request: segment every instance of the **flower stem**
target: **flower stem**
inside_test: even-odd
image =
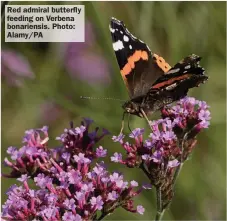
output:
[[[101,220],[106,216],[109,214],[107,213],[102,213],[102,215],[96,220]]]
[[[143,171],[146,176],[147,176],[150,181],[151,181],[150,175],[146,168],[145,167],[143,163],[140,165],[140,167]]]
[[[183,166],[183,163],[181,163],[177,168],[174,175],[173,182],[173,186],[175,186],[176,181],[178,177]]]
[[[162,196],[161,187],[156,187],[156,191],[157,203],[157,211],[155,219],[155,221],[157,221],[161,220],[163,215],[164,215],[165,210],[162,209]]]
[[[163,212],[159,212],[157,211],[155,219],[155,221],[160,221],[162,218],[164,214],[165,210],[161,211]]]

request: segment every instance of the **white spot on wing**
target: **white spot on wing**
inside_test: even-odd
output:
[[[190,69],[191,67],[191,65],[188,65],[183,68],[187,69]]]
[[[109,24],[109,29],[111,32],[112,33],[116,32],[115,31],[115,29],[112,29],[110,25]]]
[[[117,19],[113,17],[112,16],[112,20],[118,24],[121,25],[121,22]]]
[[[164,89],[169,90],[170,90],[174,89],[177,85],[175,82],[174,84],[172,84],[168,86]]]
[[[178,69],[173,69],[167,72],[169,73],[166,74],[170,74],[179,72],[180,68],[176,68]]]
[[[129,40],[128,36],[124,35],[123,38],[124,41],[126,42],[130,41]]]
[[[124,46],[122,42],[123,41],[118,40],[118,41],[113,43],[113,47],[114,51],[116,51],[120,50],[124,48]]]
[[[121,34],[124,34],[122,33],[124,32],[120,31]]]
[[[129,32],[130,31],[126,28],[125,30],[128,35],[132,37],[133,40],[136,40],[137,38]]]
[[[129,45],[129,48],[132,49],[132,47],[133,46]]]

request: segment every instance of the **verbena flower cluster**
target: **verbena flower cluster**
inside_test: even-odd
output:
[[[189,156],[196,144],[196,135],[203,129],[209,127],[210,113],[206,102],[196,100],[191,97],[187,97],[177,102],[176,106],[166,106],[162,111],[162,119],[149,122],[152,129],[148,139],[143,139],[144,129],[138,128],[132,131],[129,137],[135,140],[132,142],[123,141],[125,136],[121,134],[118,136],[113,136],[113,140],[120,143],[126,152],[126,158],[123,158],[121,153],[115,153],[111,158],[112,162],[117,162],[125,165],[129,167],[140,167],[148,177],[151,183],[157,188],[161,189],[162,201],[162,208],[166,208],[172,200],[173,194],[173,189],[178,169]]]
[[[15,147],[9,147],[7,151],[11,158],[11,161],[6,158],[4,164],[12,169],[9,175],[2,175],[6,177],[16,178],[23,184],[20,186],[12,185],[7,192],[8,198],[3,207],[2,220],[11,220],[36,221],[40,220],[49,221],[61,220],[66,221],[93,220],[100,220],[114,211],[117,207],[122,207],[128,211],[135,213],[144,214],[144,209],[140,204],[134,209],[134,197],[138,195],[142,190],[136,181],[127,182],[123,179],[123,175],[117,172],[110,173],[102,161],[98,163],[93,160],[106,157],[108,151],[101,146],[95,147],[98,141],[108,134],[108,130],[103,130],[102,134],[98,136],[98,128],[89,133],[89,128],[92,121],[87,119],[78,127],[74,127],[71,123],[71,128],[67,129],[56,139],[62,143],[59,147],[51,149],[48,146],[49,137],[48,130],[46,126],[40,129],[34,129],[26,131],[23,140],[23,146],[18,149]],[[35,183],[36,187],[32,188]]]
[[[58,147],[48,148],[49,138],[47,126],[39,129],[26,130],[22,148],[9,147],[7,151],[11,158],[4,160],[5,165],[11,168],[11,173],[2,176],[16,179],[22,183],[22,186],[12,185],[7,192],[8,198],[3,207],[2,220],[21,220],[25,221],[50,220],[76,221],[81,220],[101,220],[120,206],[130,212],[143,214],[145,210],[141,205],[134,207],[134,197],[141,193],[142,189],[150,189],[150,185],[139,186],[136,181],[126,182],[121,173],[108,171],[103,161],[96,161],[107,156],[107,150],[97,144],[108,132],[105,128],[99,136],[98,128],[89,133],[92,120],[86,118],[79,127],[74,127],[72,123],[70,129],[65,129],[63,134],[56,138],[62,144]],[[161,110],[162,119],[150,122],[151,132],[148,139],[144,139],[144,129],[136,128],[129,136],[134,142],[125,142],[123,134],[113,137],[114,142],[119,142],[127,153],[124,159],[121,153],[116,153],[111,157],[111,161],[123,164],[130,168],[137,167],[143,171],[157,190],[158,210],[160,213],[172,202],[174,185],[178,174],[181,167],[191,154],[197,141],[196,137],[199,132],[209,126],[210,114],[206,102],[197,100],[187,97],[177,102],[176,106],[167,106]]]

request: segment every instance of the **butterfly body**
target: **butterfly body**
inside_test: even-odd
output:
[[[142,117],[146,117],[147,114],[157,111],[166,105],[178,100],[186,96],[189,89],[195,87],[199,86],[199,84],[205,82],[208,78],[204,73],[204,69],[199,64],[201,57],[193,54],[186,57],[172,67],[161,57],[154,53],[152,53],[148,46],[129,32],[124,23],[112,17],[110,24],[110,30],[113,42],[113,46],[122,77],[129,93],[130,99],[123,106],[124,112]]]

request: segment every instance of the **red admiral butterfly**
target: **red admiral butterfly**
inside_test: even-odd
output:
[[[122,77],[129,93],[130,99],[123,106],[124,112],[142,117],[145,117],[148,122],[147,114],[160,109],[164,106],[180,99],[186,96],[189,89],[195,87],[199,86],[199,84],[204,82],[209,78],[204,73],[204,69],[199,64],[201,57],[193,54],[185,58],[172,67],[161,57],[156,54],[151,52],[149,48],[145,43],[134,36],[130,33],[122,21],[112,18],[110,24],[110,28],[113,44],[113,49],[114,49]]]

